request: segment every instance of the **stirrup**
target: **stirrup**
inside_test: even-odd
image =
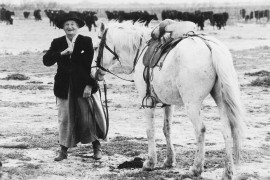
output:
[[[143,98],[142,103],[142,107],[145,108],[155,108],[156,106],[156,98],[155,97],[150,95],[147,95]],[[151,102],[151,103],[149,106],[148,103]]]

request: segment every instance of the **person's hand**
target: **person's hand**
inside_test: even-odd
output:
[[[92,87],[88,85],[86,85],[86,86],[83,93],[83,98],[89,98],[91,95],[92,91]]]
[[[69,47],[60,53],[62,54],[60,55],[71,55],[73,51],[74,50],[70,47]]]
[[[104,75],[105,77],[106,72],[102,71],[99,69],[98,69],[95,74],[95,79],[98,81],[103,81],[104,79]]]

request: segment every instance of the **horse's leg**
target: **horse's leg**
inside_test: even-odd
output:
[[[218,84],[216,83],[212,91],[211,90],[211,95],[215,101],[218,107],[220,114],[222,125],[222,132],[225,142],[225,170],[223,175],[222,180],[233,180],[234,178],[234,174],[236,173],[234,168],[233,157],[233,152],[232,154],[233,146],[233,141],[231,133],[230,123],[227,117],[225,108],[223,104],[222,97]]]
[[[167,156],[164,162],[163,167],[171,167],[175,166],[176,162],[175,157],[175,153],[173,145],[171,139],[171,134],[172,118],[174,107],[175,106],[169,105],[168,105],[164,107],[164,123],[163,132],[166,138],[167,148]]]
[[[148,108],[146,109],[145,109],[147,124],[147,130],[146,130],[148,141],[148,156],[146,161],[144,162],[143,167],[144,170],[152,170],[155,166],[157,162],[156,146],[155,139],[155,125],[154,116],[155,108]]]
[[[195,158],[193,164],[193,165],[190,169],[191,173],[195,176],[199,176],[202,173],[204,164],[205,146],[205,132],[206,130],[202,120],[201,121],[200,115],[200,111],[202,102],[200,101],[196,101],[192,102],[184,101],[184,102],[185,106],[188,116],[192,123],[194,127],[196,138],[197,145],[197,149],[195,154]],[[185,103],[186,102],[188,102],[189,103]]]

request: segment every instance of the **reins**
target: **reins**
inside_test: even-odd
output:
[[[105,101],[105,107],[106,113],[105,114],[107,115],[106,118],[107,130],[106,128],[105,138],[106,138],[108,133],[109,127],[109,116],[108,107],[107,92],[107,85],[105,80],[103,80],[104,95]],[[101,98],[101,91],[100,93],[100,100]],[[100,89],[99,90],[100,92]]]
[[[140,54],[139,53],[141,48],[142,42],[142,38],[141,36],[140,41],[139,47],[136,53],[136,55],[133,61],[133,68],[131,72],[134,72],[136,64],[137,64],[138,60],[140,57],[142,53],[146,47],[147,46],[145,46]]]

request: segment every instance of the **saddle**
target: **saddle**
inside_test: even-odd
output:
[[[145,53],[143,59],[143,65],[144,63],[145,67],[149,67],[152,68],[156,66],[158,62],[162,59],[164,60],[169,51],[175,47],[182,39],[186,37],[189,32],[193,32],[194,33],[196,29],[196,27],[195,23],[188,21],[178,22],[168,19],[166,19],[161,22],[160,22],[158,26],[153,29],[151,35],[151,39],[148,43],[148,48]],[[170,33],[168,37],[168,34],[165,33]]]
[[[146,89],[146,96],[143,98],[142,105],[143,108],[147,107],[152,108],[156,107],[156,97],[152,96],[153,90],[151,86],[151,70],[159,64],[159,68],[161,69],[164,61],[169,52],[182,40],[188,37],[188,32],[192,31],[194,34],[194,27],[196,27],[194,23],[190,22],[179,23],[172,20],[163,20],[157,27],[153,29],[152,34],[151,33],[152,38],[147,45],[148,47],[143,57],[143,63],[145,67],[143,75],[145,81],[147,86]],[[169,37],[165,34],[166,32],[170,33]]]
[[[143,57],[143,63],[145,67],[154,68],[160,61],[164,61],[165,58],[168,53],[183,39],[184,39],[184,37],[180,37],[176,39],[170,38],[164,41],[151,39],[148,43],[148,47]]]

